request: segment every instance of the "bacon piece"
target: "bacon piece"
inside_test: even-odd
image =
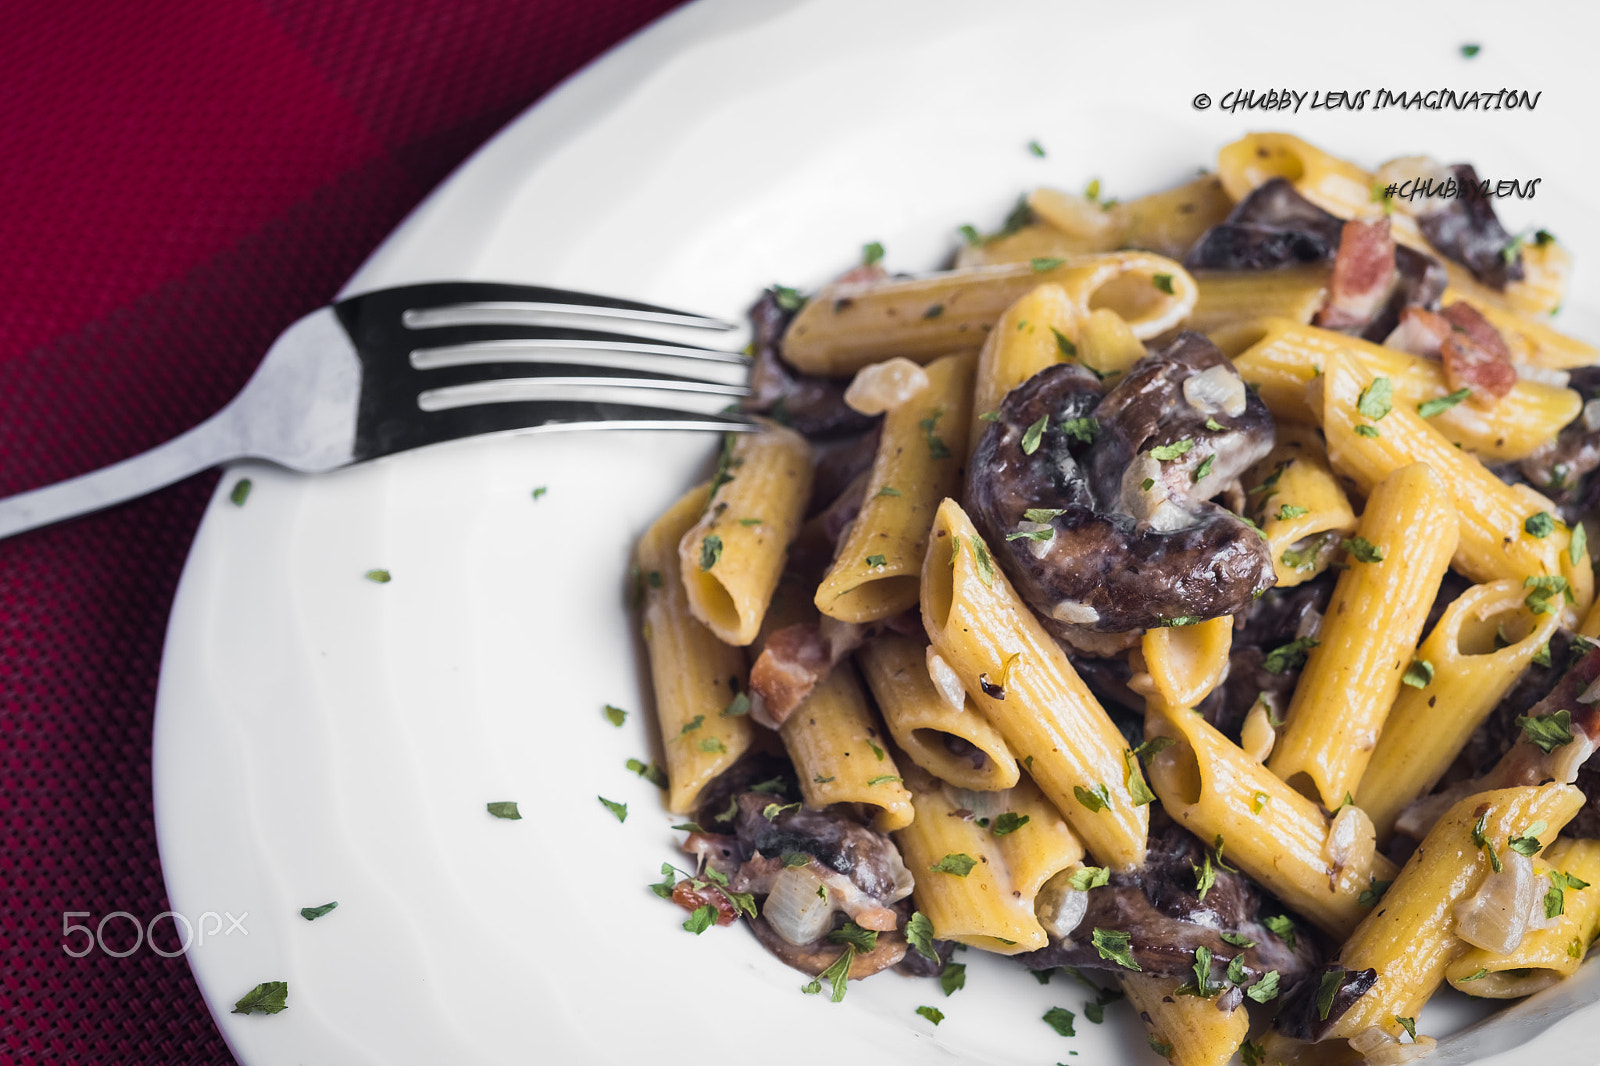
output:
[[[1417,356],[1438,359],[1442,343],[1450,335],[1452,328],[1450,321],[1444,316],[1417,306],[1408,306],[1401,313],[1399,325],[1382,342],[1384,346],[1404,351]]]
[[[716,924],[720,926],[732,925],[738,919],[738,911],[732,901],[714,885],[707,885],[703,888],[695,888],[689,880],[682,880],[675,885],[672,892],[672,901],[691,913],[701,906],[709,904],[716,908],[717,912]]]
[[[1452,391],[1468,387],[1476,398],[1487,405],[1492,405],[1507,395],[1517,381],[1517,373],[1510,360],[1509,351],[1502,337],[1486,319],[1468,304],[1459,301],[1446,308],[1443,314],[1453,328],[1442,343],[1440,351],[1447,384]]]
[[[1316,324],[1323,328],[1343,330],[1364,327],[1382,311],[1396,279],[1395,243],[1391,235],[1389,218],[1385,217],[1376,221],[1351,220],[1344,223],[1325,305],[1316,315]]]
[[[767,641],[751,670],[750,687],[753,696],[758,697],[751,713],[757,721],[772,728],[779,728],[817,685],[827,678],[834,665],[876,633],[880,628],[846,623],[824,616],[817,622],[799,623],[774,632]]]

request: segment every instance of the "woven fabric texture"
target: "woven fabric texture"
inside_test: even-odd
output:
[[[0,496],[70,477],[160,443],[211,414],[238,390],[282,327],[330,299],[352,271],[423,196],[489,136],[581,65],[676,5],[674,0],[160,0],[152,5],[73,0],[11,6],[0,53],[7,86],[0,99]],[[120,910],[145,923],[167,908],[153,825],[150,766],[153,708],[164,629],[176,582],[215,475],[203,475],[135,503],[0,543],[0,1062],[232,1063],[181,954],[168,959],[145,943],[122,959],[95,947],[79,959],[83,934],[63,938],[64,914],[91,925]],[[104,927],[105,947],[120,953],[134,942],[131,922],[118,917]],[[156,946],[173,951],[169,922]]]

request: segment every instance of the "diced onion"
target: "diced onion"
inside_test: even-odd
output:
[[[845,404],[863,415],[878,415],[901,405],[928,387],[929,379],[923,367],[903,357],[897,357],[867,366],[858,371],[844,395]]]
[[[1275,744],[1276,732],[1271,723],[1271,709],[1267,701],[1268,694],[1263,692],[1252,706],[1246,717],[1241,732],[1241,747],[1245,754],[1258,763],[1265,763]]]
[[[1368,815],[1360,808],[1352,804],[1342,807],[1332,821],[1324,846],[1324,855],[1334,872],[1348,868],[1369,866],[1375,849],[1375,829]]]
[[[982,791],[959,789],[946,785],[946,795],[953,807],[970,811],[975,817],[992,819],[1011,810],[1011,790]]]
[[[1374,1026],[1359,1033],[1349,1039],[1351,1049],[1362,1055],[1364,1066],[1401,1066],[1418,1060],[1432,1053],[1437,1042],[1432,1038],[1424,1035],[1418,1035],[1413,1043],[1402,1043],[1379,1027]]]
[[[1072,889],[1070,879],[1081,867],[1080,863],[1066,869],[1057,873],[1040,889],[1035,901],[1035,913],[1041,924],[1053,939],[1066,940],[1081,923],[1087,911],[1087,892]]]
[[[1512,363],[1518,379],[1557,388],[1566,388],[1570,381],[1570,374],[1562,370],[1524,363]],[[1597,401],[1590,401],[1585,407],[1585,420],[1592,432],[1598,426],[1591,422],[1589,407]],[[1600,419],[1600,412],[1597,412],[1595,417]]]
[[[1592,432],[1600,429],[1600,397],[1587,401],[1583,409],[1583,416],[1586,427]]]
[[[1571,784],[1575,781],[1579,770],[1595,750],[1595,743],[1579,728],[1573,731],[1573,740],[1555,749],[1550,758],[1550,774],[1555,781]]]
[[[1536,877],[1530,859],[1506,847],[1502,852],[1502,872],[1489,874],[1473,896],[1458,903],[1455,909],[1456,935],[1466,942],[1495,954],[1505,954],[1517,948],[1527,932],[1535,904],[1542,908],[1542,898],[1539,894],[1541,879]]]
[[[834,909],[833,899],[828,893],[818,894],[823,881],[807,866],[785,868],[778,874],[762,909],[762,917],[782,939],[797,946],[810,944],[829,930]]]
[[[1243,413],[1247,404],[1245,384],[1238,374],[1230,365],[1220,364],[1186,378],[1183,385],[1184,396],[1189,405],[1202,414],[1224,413],[1230,416],[1237,416]]]
[[[926,660],[929,676],[935,687],[948,705],[957,710],[964,710],[966,702],[966,694],[958,674],[930,645],[926,652]]]

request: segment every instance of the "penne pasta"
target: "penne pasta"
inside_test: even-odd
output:
[[[1542,539],[1526,532],[1525,521],[1534,514],[1554,511],[1551,502],[1525,486],[1510,486],[1462,451],[1408,407],[1398,403],[1377,425],[1357,411],[1362,395],[1375,379],[1353,357],[1334,352],[1327,358],[1318,401],[1331,466],[1365,493],[1394,470],[1416,461],[1426,462],[1455,496],[1460,535],[1452,565],[1477,583],[1506,579],[1555,578],[1564,581],[1572,602],[1563,606],[1558,595],[1555,606],[1572,624],[1587,610],[1593,598],[1593,575],[1586,552],[1574,560],[1568,550],[1571,532],[1561,527]],[[1372,426],[1377,436],[1358,434],[1356,425]]]
[[[1032,289],[1007,309],[985,341],[979,355],[973,389],[967,454],[969,458],[988,423],[982,418],[998,409],[1006,394],[1039,371],[1075,354],[1080,322],[1079,311],[1061,286],[1047,283]]]
[[[980,820],[966,798],[928,775],[911,772],[914,821],[894,836],[915,879],[914,898],[918,909],[931,920],[934,936],[1008,955],[1043,948],[1049,940],[1035,912],[1035,900],[1044,884],[1054,875],[1079,863],[1085,849],[1054,807],[1025,776],[1009,791],[978,796],[987,815]]]
[[[643,580],[642,629],[649,655],[657,723],[661,733],[669,783],[667,809],[675,814],[692,812],[705,785],[733,764],[751,745],[754,730],[747,716],[724,714],[742,688],[746,674],[744,656],[740,650],[722,643],[692,615],[679,573],[678,542],[703,511],[710,494],[709,481],[690,490],[651,526],[639,543],[635,558]]]
[[[1176,993],[1181,981],[1136,973],[1119,974],[1123,990],[1134,1010],[1146,1024],[1149,1046],[1175,1066],[1223,1066],[1230,1062],[1247,1035],[1250,1024],[1248,1013],[1243,1009],[1221,1010],[1216,1000]]]
[[[1450,395],[1440,363],[1329,331],[1283,319],[1269,319],[1221,330],[1219,345],[1233,357],[1236,369],[1248,384],[1253,385],[1276,417],[1309,424],[1320,421],[1307,396],[1307,387],[1324,369],[1329,356],[1337,351],[1355,357],[1366,374],[1388,378],[1392,386],[1394,405],[1416,413],[1418,406]],[[1520,380],[1505,398],[1488,410],[1469,402],[1457,402],[1428,417],[1427,422],[1452,442],[1489,462],[1507,462],[1527,458],[1581,412],[1582,400],[1574,390]]]
[[[1181,709],[1166,711],[1156,709],[1146,715],[1147,737],[1168,737],[1177,743],[1153,755],[1149,762],[1150,782],[1168,813],[1203,841],[1225,840],[1227,857],[1297,912],[1334,937],[1344,937],[1366,914],[1360,898],[1374,880],[1391,880],[1395,866],[1374,850],[1372,838],[1357,840],[1342,854],[1330,846],[1330,821],[1317,805],[1256,762],[1197,714]]]
[[[1272,451],[1241,478],[1264,538],[1270,546],[1278,588],[1298,585],[1322,573],[1332,563],[1339,542],[1357,527],[1356,517],[1344,492],[1327,463],[1324,445],[1317,431],[1296,423],[1280,423],[1276,428],[1276,442]]]
[[[1455,934],[1455,905],[1474,895],[1492,867],[1485,848],[1474,840],[1475,833],[1502,853],[1510,836],[1530,835],[1546,846],[1584,803],[1583,793],[1568,785],[1552,784],[1482,792],[1462,799],[1435,825],[1389,888],[1380,903],[1347,940],[1338,955],[1338,965],[1349,971],[1376,970],[1377,980],[1329,1029],[1328,1038],[1349,1039],[1377,1027],[1393,1037],[1402,1032],[1397,1017],[1414,1018],[1442,981],[1448,965],[1467,950],[1467,944]],[[1546,828],[1533,834],[1528,830],[1541,821]]]
[[[743,647],[755,640],[809,498],[812,475],[810,446],[797,432],[769,423],[762,432],[739,435],[725,454],[725,463],[714,483],[709,506],[682,538],[679,549],[682,578],[692,613],[723,642]]]
[[[1397,469],[1374,488],[1349,549],[1348,565],[1339,578],[1321,626],[1320,644],[1311,650],[1267,766],[1291,784],[1305,774],[1315,795],[1330,811],[1357,788],[1421,634],[1426,615],[1457,545],[1457,523],[1452,495],[1429,466],[1419,462]]]
[[[1416,653],[1415,660],[1427,665],[1399,690],[1354,798],[1372,819],[1380,841],[1388,838],[1398,815],[1408,803],[1430,792],[1471,736],[1543,648],[1548,655],[1548,642],[1560,624],[1557,611],[1535,616],[1525,608],[1526,590],[1517,581],[1499,581],[1472,587],[1453,601]],[[1507,621],[1520,638],[1503,647],[1495,647]]]
[[[1232,208],[1232,201],[1216,174],[1205,174],[1175,187],[1120,203],[1110,209],[1110,214],[1126,219],[1122,246],[1154,252],[1180,261],[1206,229],[1224,220]]]
[[[922,616],[934,650],[953,668],[975,703],[1001,734],[1032,777],[1101,864],[1121,870],[1142,866],[1148,826],[1144,781],[1136,761],[1119,732],[1068,661],[1066,655],[1017,596],[965,513],[953,500],[945,500],[938,510],[923,571]],[[1093,810],[1078,794],[1105,797]],[[1000,696],[985,694],[985,683]]]
[[[1308,265],[1265,271],[1197,271],[1193,274],[1198,291],[1195,308],[1184,327],[1208,334],[1228,326],[1265,317],[1282,318],[1307,325],[1326,300],[1331,266],[1322,262]]]
[[[1191,276],[1175,261],[1140,251],[1068,258],[1054,266],[1045,261],[973,268],[905,280],[838,284],[822,288],[795,317],[784,338],[784,357],[804,373],[846,376],[871,363],[896,355],[923,362],[954,351],[977,350],[1006,308],[1041,283],[1060,284],[1081,316],[1101,307],[1119,312],[1141,340],[1156,336],[1178,325],[1192,309],[1196,291]]]
[[[897,615],[919,603],[919,577],[933,515],[940,501],[960,486],[966,453],[975,358],[970,353],[944,357],[927,365],[928,387],[887,413],[863,503],[814,597],[820,612],[844,622],[867,623]]]
[[[911,798],[892,753],[886,749],[883,730],[877,724],[852,667],[847,662],[838,664],[786,720],[779,733],[795,767],[806,806],[819,809],[838,803],[858,803],[875,811],[875,827],[886,833],[907,826],[913,819]]]
[[[1141,641],[1141,653],[1151,692],[1168,708],[1188,708],[1197,706],[1225,677],[1228,671],[1234,616],[1223,615],[1193,625],[1157,627],[1146,630]]]
[[[922,641],[887,633],[856,652],[857,661],[896,745],[913,763],[942,780],[964,789],[986,791],[1012,788],[1020,777],[1017,764],[999,732],[979,713],[963,689],[961,707],[953,706],[929,677],[929,646]]]
[[[1480,998],[1516,998],[1536,993],[1575,973],[1600,929],[1600,855],[1600,840],[1560,838],[1543,851],[1533,865],[1540,876],[1554,871],[1574,876],[1596,890],[1587,891],[1567,885],[1552,890],[1561,894],[1561,912],[1545,928],[1529,928],[1517,947],[1502,955],[1474,946],[1446,967],[1445,975],[1455,989]]]

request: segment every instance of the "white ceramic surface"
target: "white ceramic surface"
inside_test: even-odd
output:
[[[654,749],[621,587],[631,542],[708,465],[714,442],[702,435],[589,433],[462,442],[314,479],[248,465],[224,477],[194,546],[172,614],[155,726],[155,812],[171,901],[182,915],[247,911],[246,930],[191,946],[188,959],[231,1047],[245,1065],[751,1061],[812,1064],[820,1057],[891,1063],[1157,1062],[1123,1004],[1099,1027],[1080,1017],[1084,993],[1064,978],[1044,988],[1014,966],[968,953],[968,987],[946,1000],[935,984],[886,976],[852,987],[843,1005],[799,994],[803,978],[767,955],[743,929],[685,934],[681,913],[643,888],[677,852],[657,792],[622,766]],[[952,0],[701,0],[600,60],[495,139],[417,211],[351,282],[350,292],[405,281],[460,277],[531,281],[611,292],[736,318],[764,283],[816,284],[851,263],[863,241],[883,240],[892,269],[929,269],[952,249],[956,224],[995,225],[1021,189],[1047,182],[1078,189],[1093,175],[1117,197],[1158,189],[1209,163],[1218,147],[1250,129],[1288,129],[1365,163],[1419,151],[1475,162],[1483,176],[1544,177],[1535,200],[1502,205],[1507,226],[1548,225],[1579,253],[1578,303],[1600,277],[1600,225],[1587,82],[1596,19],[1590,6],[1352,4],[1288,14],[1281,5],[959,3]],[[1600,976],[1592,964],[1579,978],[1443,1045],[1434,1063],[1589,1062]],[[1234,89],[1523,88],[1544,93],[1535,112],[1230,114],[1190,103]],[[263,980],[288,980],[290,1010],[272,1017],[229,1015],[233,1001]],[[1443,997],[1422,1018],[1423,1032],[1446,1033],[1477,1014],[1459,998]],[[1079,1012],[1078,1036],[1064,1040],[1037,1019],[1054,1004]],[[523,821],[490,819],[485,802],[518,800]],[[226,499],[239,475],[255,483],[245,507]],[[297,910],[337,899],[339,909],[311,924]],[[632,710],[621,730],[600,715],[607,701]],[[947,1013],[937,1030],[912,1011],[926,1002]],[[630,805],[620,826],[596,794]],[[393,572],[386,586],[362,579],[375,566]]]

